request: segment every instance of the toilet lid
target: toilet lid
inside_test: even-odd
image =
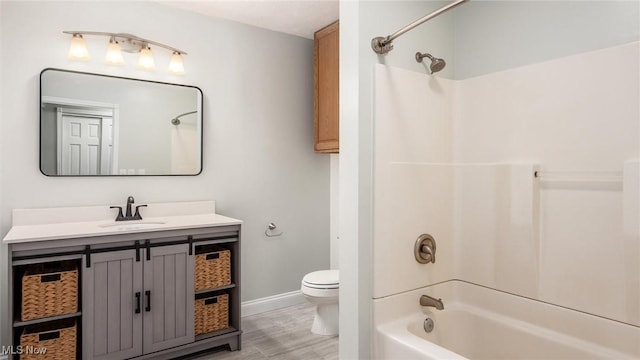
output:
[[[339,270],[324,270],[312,272],[304,276],[303,281],[306,284],[319,286],[334,285],[336,286],[339,285]]]

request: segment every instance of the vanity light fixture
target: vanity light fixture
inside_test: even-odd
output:
[[[125,63],[122,53],[121,47],[119,43],[115,39],[115,37],[111,37],[107,48],[107,52],[105,58],[105,63],[113,65],[121,65]]]
[[[180,52],[178,52],[174,51],[171,57],[170,63],[169,66],[169,72],[176,74],[184,74],[184,66],[182,57]]]
[[[138,68],[146,70],[154,70],[155,68],[155,64],[151,48],[147,46],[141,49],[140,48],[138,62],[137,64]]]
[[[84,39],[82,35],[78,33],[74,33],[71,42],[68,54],[68,58],[74,60],[89,60],[90,58],[86,44]]]
[[[176,48],[153,41],[125,33],[116,33],[85,31],[63,31],[63,33],[72,35],[71,45],[68,57],[73,60],[88,60],[90,57],[83,36],[90,35],[110,37],[105,58],[105,63],[113,65],[120,65],[124,64],[124,59],[121,52],[138,53],[139,55],[137,67],[146,70],[151,70],[155,69],[155,63],[150,45],[157,47],[163,48],[172,52],[170,63],[168,69],[169,72],[175,74],[184,74],[184,65],[182,55],[187,55],[187,53]]]

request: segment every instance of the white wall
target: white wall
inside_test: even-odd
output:
[[[375,75],[375,126],[374,175],[373,298],[377,299],[449,279],[454,276],[454,233],[453,229],[454,195],[454,169],[451,165],[453,156],[452,142],[453,130],[451,115],[454,81],[392,67],[377,65]],[[436,263],[424,265],[417,262],[414,255],[414,245],[417,237],[426,232],[436,239]]]
[[[540,170],[563,171],[587,171],[587,179],[593,172],[624,172],[625,182],[540,182],[529,200],[534,213],[522,214],[513,204],[514,186],[522,188],[522,181],[511,182],[508,177],[497,175],[498,168],[488,171],[469,167],[457,185],[459,214],[457,223],[460,257],[457,267],[460,276],[493,287],[630,323],[638,324],[640,320],[639,250],[638,195],[637,163],[627,161],[637,159],[640,151],[639,64],[637,41],[640,37],[640,2],[636,1],[479,1],[466,4],[455,13],[455,78],[461,79],[455,101],[460,105],[455,116],[455,160],[467,163],[524,162],[539,164]],[[482,184],[494,187],[504,180],[510,192],[487,191],[482,194],[474,190]],[[481,266],[473,260],[490,256],[492,266]],[[475,219],[485,227],[469,227],[465,219]],[[485,203],[493,208],[493,215],[473,203]]]
[[[460,279],[496,289],[638,326],[640,322],[640,148],[640,41],[463,80],[451,81],[391,67],[378,66],[376,72],[373,278],[373,297],[379,299],[450,279]],[[437,242],[436,264],[419,265],[413,258],[413,242],[422,231],[432,234]],[[610,61],[618,65],[606,73],[592,74],[592,69]],[[556,173],[552,177],[534,178],[535,170]],[[586,86],[584,78],[598,86]]]
[[[510,292],[629,323],[640,325],[640,264],[638,215],[624,206],[625,200],[638,203],[637,194],[640,178],[631,179],[629,171],[637,171],[637,162],[640,157],[640,109],[637,102],[640,97],[640,42],[580,54],[460,81],[455,100],[459,111],[454,118],[456,161],[462,163],[487,163],[526,162],[538,164],[540,171],[587,172],[576,180],[537,181],[537,189],[531,199],[532,184],[519,181],[501,184],[495,180],[505,176],[479,167],[469,168],[460,176],[457,231],[460,250],[458,275],[464,279]],[[618,172],[630,177],[627,183],[597,181],[598,173]],[[625,231],[624,218],[633,219],[635,214],[635,231]],[[606,72],[592,71],[610,62],[617,64]]]
[[[138,203],[214,199],[219,213],[244,220],[242,251],[242,301],[298,290],[304,273],[329,267],[329,157],[313,153],[313,44],[310,40],[264,30],[224,20],[213,19],[149,2],[4,2],[0,3],[1,58],[3,71],[0,92],[2,103],[1,144],[0,235],[4,236],[11,226],[11,208],[23,208],[112,204],[121,204],[132,194]],[[38,170],[38,75],[44,67],[55,67],[200,86],[204,94],[204,169],[201,175],[193,177],[61,178],[44,177]],[[150,73],[135,69],[133,57],[125,67],[108,67],[102,61],[107,38],[86,38],[93,59],[88,62],[70,62],[66,57],[70,37],[62,30],[83,30],[127,32],[182,48],[190,54],[184,57],[186,73],[183,77],[167,75],[165,71],[170,54],[159,49],[155,51],[157,71]],[[271,220],[285,233],[282,237],[265,238],[264,231]],[[1,329],[7,329],[7,309],[3,306]],[[1,288],[6,289],[6,276],[3,274]],[[6,304],[4,289],[1,301]]]
[[[339,246],[340,242],[339,227],[339,183],[340,179],[339,174],[339,154],[331,154],[330,157],[330,269],[339,269]]]
[[[372,51],[370,45],[371,39],[378,36],[387,36],[419,17],[432,11],[447,3],[436,1],[421,2],[407,1],[342,1],[340,5],[340,108],[340,132],[341,142],[339,171],[340,205],[339,211],[340,257],[341,284],[340,291],[340,359],[363,359],[370,358],[371,335],[370,316],[372,296],[371,258],[373,230],[373,96],[373,74],[375,64],[382,63],[412,69],[426,73],[425,65],[415,62],[415,52],[429,52],[440,57],[451,58],[453,51],[453,16],[446,14],[405,35],[395,42],[396,49],[386,56],[379,56]],[[439,73],[446,77],[452,75],[450,67]]]
[[[5,296],[0,296],[0,340],[4,344],[4,336],[5,321],[3,320],[5,317]],[[0,264],[6,264],[7,260],[6,250],[6,246],[0,246]],[[0,155],[0,189],[3,189],[3,182],[4,158]],[[3,271],[0,277],[0,289],[6,289],[8,285],[7,284],[8,278]],[[0,134],[4,134],[4,111],[0,111]],[[4,60],[2,56],[0,56],[0,79],[3,79],[4,73]],[[2,46],[4,29],[0,26],[0,49]],[[0,230],[4,221],[4,214],[0,210]],[[0,110],[4,109],[3,105],[4,101],[4,97],[0,96]],[[0,190],[0,208],[3,203],[3,192]],[[3,136],[0,136],[0,149],[3,149]],[[0,4],[0,20],[3,16],[3,8]],[[0,232],[0,233],[4,234],[4,232]]]

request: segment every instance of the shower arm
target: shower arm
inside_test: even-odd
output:
[[[385,54],[391,51],[393,47],[392,41],[416,27],[429,20],[459,5],[470,0],[457,0],[417,20],[386,37],[376,37],[371,40],[371,46],[374,52],[378,54]]]
[[[196,113],[199,111],[195,110],[197,111],[192,111],[183,113],[171,119],[171,124],[177,126],[178,124],[179,126],[181,122],[179,119],[180,117]]]
[[[199,112],[197,111],[189,111],[191,112],[186,112],[175,117],[174,119],[177,119],[183,116],[193,114]]]

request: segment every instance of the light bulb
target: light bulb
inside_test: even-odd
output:
[[[138,68],[146,70],[154,70],[155,68],[155,64],[152,52],[150,47],[146,46],[141,49],[139,54],[138,65],[137,63]]]
[[[73,37],[72,37],[68,55],[68,58],[74,60],[89,60],[90,58],[85,42],[81,34],[73,34]]]
[[[179,75],[184,74],[184,66],[182,57],[180,53],[176,51],[174,51],[172,56],[171,57],[169,67],[168,69],[170,73],[177,74]]]
[[[107,52],[105,58],[105,63],[113,65],[121,65],[125,63],[121,50],[120,44],[112,37],[108,45]]]

